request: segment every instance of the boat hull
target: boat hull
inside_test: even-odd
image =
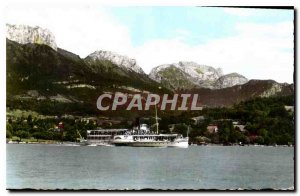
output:
[[[145,141],[147,142],[139,141],[135,141],[133,142],[114,142],[114,145],[119,146],[123,146],[140,147],[171,147],[184,148],[188,148],[188,142],[177,142],[159,141]]]

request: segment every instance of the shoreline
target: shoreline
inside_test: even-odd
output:
[[[66,145],[73,146],[90,146],[88,145],[82,145],[78,142],[71,142],[67,141],[63,142],[52,142],[46,141],[48,142],[10,142],[6,142],[6,144],[34,144],[45,145],[68,146]],[[259,145],[255,144],[239,145],[232,145],[214,144],[210,144],[202,145],[190,144],[189,147],[195,146],[199,146],[203,147],[210,146],[229,147],[295,147],[295,145]],[[97,146],[102,146],[100,145],[94,145]]]

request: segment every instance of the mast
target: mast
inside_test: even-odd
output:
[[[155,117],[156,121],[156,132],[158,135],[158,123],[157,110],[157,106],[156,105],[159,103],[159,100],[157,104],[157,100],[155,100],[155,108],[156,118]],[[161,89],[161,86],[159,86],[158,89]]]
[[[155,113],[156,117],[155,115],[156,123],[156,134],[158,134],[158,125],[157,112],[157,108],[155,103]]]

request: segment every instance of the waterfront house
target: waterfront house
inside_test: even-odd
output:
[[[197,116],[190,119],[193,120],[193,124],[196,125],[197,125],[201,122],[204,121],[205,117],[204,119],[204,116]]]
[[[217,133],[218,131],[218,126],[216,125],[208,125],[207,128],[207,132],[210,133]]]
[[[241,132],[245,132],[246,131],[245,126],[246,125],[237,124],[235,124],[233,125],[236,130],[238,128]]]
[[[284,106],[286,111],[290,112],[294,112],[294,106]]]

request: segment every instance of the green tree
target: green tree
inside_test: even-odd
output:
[[[181,134],[185,137],[187,136],[187,134],[188,126],[185,124],[176,124],[174,128],[173,132]]]
[[[20,139],[21,140],[29,137],[29,133],[28,132],[23,130],[20,130],[16,132],[16,137],[17,135]]]
[[[259,144],[264,144],[264,138],[261,136],[257,136],[255,141]]]
[[[11,138],[13,134],[13,128],[12,124],[7,123],[6,126],[6,138]]]
[[[223,130],[221,130],[219,134],[220,134],[220,141],[224,143],[228,143],[229,141],[230,129],[228,127],[224,128]]]
[[[10,130],[7,129],[6,132],[6,138],[12,138],[12,134],[11,134]]]
[[[262,128],[263,129],[259,129],[258,134],[258,135],[263,137],[264,138],[268,137],[268,131],[266,129]]]

